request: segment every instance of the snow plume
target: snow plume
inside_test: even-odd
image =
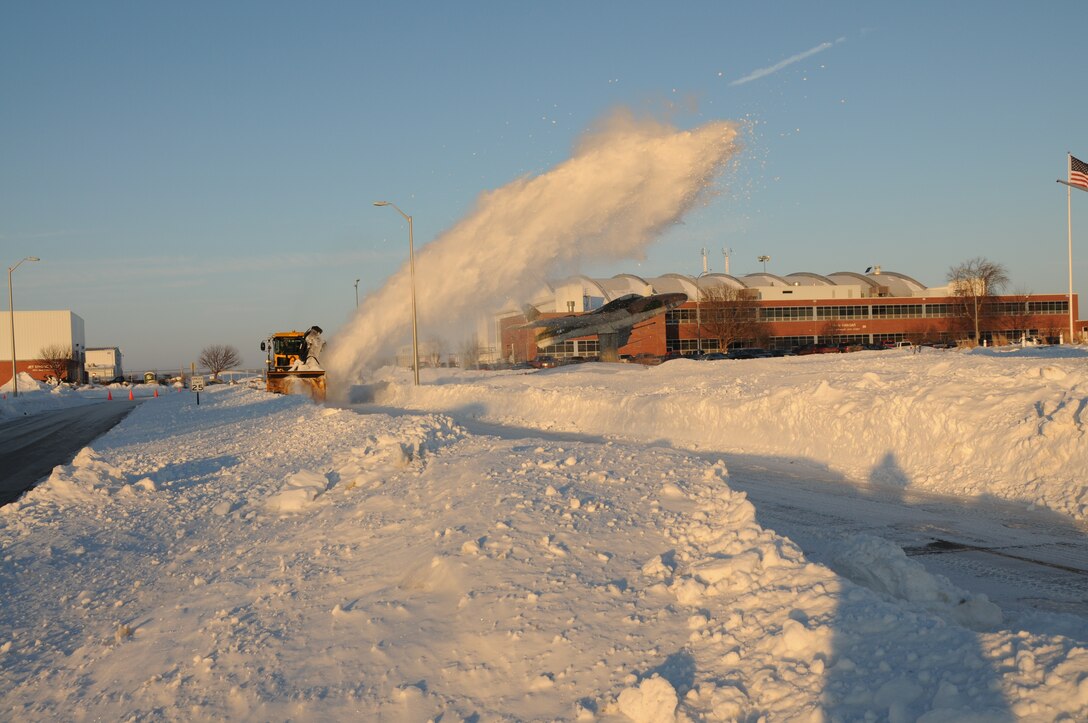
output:
[[[539,288],[545,278],[570,273],[586,260],[640,258],[644,249],[706,194],[736,149],[737,126],[727,122],[712,122],[691,130],[680,130],[656,121],[635,119],[629,112],[619,111],[586,133],[571,158],[539,176],[522,178],[480,196],[473,211],[416,254],[416,281],[420,340],[472,324],[478,314],[496,310],[509,299]],[[410,324],[410,276],[406,267],[371,296],[339,334],[331,340],[324,362],[329,373],[339,381],[334,388],[347,388],[377,356],[402,339]]]

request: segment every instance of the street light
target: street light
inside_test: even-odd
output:
[[[12,286],[12,275],[15,269],[25,261],[40,261],[39,257],[25,257],[14,265],[8,268],[9,302],[9,307],[11,326],[12,379],[13,387],[13,396],[17,398],[18,394],[16,360],[16,346],[15,323]]]
[[[695,282],[697,293],[697,355],[702,352],[701,330],[701,307],[702,291],[700,285],[701,278],[709,273],[707,270],[695,277]]]
[[[766,263],[772,259],[769,255],[761,255],[757,257],[757,261],[763,263],[763,270],[766,274]]]
[[[361,279],[356,279],[354,284],[355,290],[355,295],[356,309],[359,305],[358,290],[358,286]]]
[[[377,201],[372,205],[379,206],[389,206],[393,208],[404,217],[408,224],[409,236],[409,248],[412,318],[412,336],[414,385],[419,386],[418,326],[417,322],[416,295],[413,230],[412,217],[404,212],[393,203],[386,201]]]

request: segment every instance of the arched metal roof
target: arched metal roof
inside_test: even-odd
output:
[[[881,285],[872,279],[874,278],[860,273],[847,271],[838,271],[827,276],[838,285],[837,277],[847,277],[853,281],[860,283],[865,287],[871,289]]]
[[[561,286],[576,281],[581,281],[584,286],[589,286],[600,292],[600,296],[604,298],[606,302],[612,300],[614,297],[610,295],[608,289],[600,282],[604,280],[596,280],[584,275],[579,274],[569,277]]]
[[[892,277],[900,281],[911,293],[907,295],[912,295],[916,292],[924,292],[927,287],[911,277],[897,272],[882,271],[879,275],[873,274],[872,276],[880,278],[887,277]],[[891,287],[898,284],[893,283],[882,284]]]
[[[605,286],[617,292],[617,296],[621,296],[627,293],[636,293],[645,296],[653,293],[653,285],[643,278],[633,274],[623,273],[614,276],[605,282]],[[618,291],[623,288],[622,292]]]
[[[756,272],[737,277],[722,273],[711,273],[695,276],[677,273],[668,273],[648,278],[626,273],[618,274],[608,279],[593,279],[584,275],[576,275],[550,287],[554,291],[564,285],[581,283],[588,294],[603,297],[606,303],[629,292],[644,295],[681,292],[693,299],[699,295],[699,289],[712,284],[741,289],[765,286],[807,286],[811,287],[860,286],[865,296],[880,287],[886,287],[888,295],[894,297],[910,297],[924,295],[929,289],[908,275],[890,271],[866,274],[849,271],[839,271],[825,275],[804,271],[781,276],[767,272]]]
[[[655,293],[674,293],[678,292],[687,294],[691,298],[696,292],[696,288],[692,277],[677,273],[669,273],[650,279]]]
[[[772,284],[751,284],[746,281],[745,282],[747,286],[772,285],[778,283],[784,286],[792,286],[793,284],[782,277],[768,272],[753,272],[755,273],[746,274],[742,279],[764,279],[769,280]]]
[[[729,274],[714,272],[705,275],[705,279],[715,282],[719,285],[739,289],[750,288],[742,280]]]
[[[795,280],[799,278],[811,282],[806,284],[802,281],[802,285],[822,286],[829,286],[838,285],[831,279],[822,275],[810,272],[795,272],[783,277],[787,280]]]

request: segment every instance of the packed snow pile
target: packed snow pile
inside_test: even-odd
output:
[[[13,720],[185,718],[284,720],[929,720],[1084,719],[1088,714],[1088,648],[1071,638],[1003,629],[981,604],[964,627],[952,613],[962,591],[921,574],[873,539],[844,548],[842,564],[886,571],[861,585],[808,560],[793,542],[761,527],[746,496],[732,490],[727,465],[681,450],[624,441],[560,441],[474,435],[442,413],[392,415],[313,406],[307,400],[236,387],[209,389],[198,407],[188,393],[147,400],[116,427],[16,503],[0,508],[0,710]],[[464,408],[531,419],[607,419],[604,401],[625,379],[630,393],[619,400],[641,436],[683,427],[674,415],[691,420],[691,373],[615,366],[527,376],[460,375],[436,390],[387,389],[392,398],[455,400],[464,388],[477,395]],[[739,370],[703,380],[708,397],[743,382]],[[660,387],[676,391],[675,408],[665,409]],[[893,372],[873,370],[890,387]],[[767,395],[795,387],[782,380]]]
[[[477,418],[549,430],[667,443],[692,450],[753,453],[822,463],[857,481],[973,497],[990,495],[1047,507],[1080,521],[1088,521],[1088,438],[1088,350],[1064,347],[1014,348],[1009,351],[979,349],[968,354],[957,350],[891,351],[734,361],[674,360],[653,368],[629,364],[585,364],[535,372],[481,373],[440,370],[422,386],[371,384],[377,403],[469,414]]]

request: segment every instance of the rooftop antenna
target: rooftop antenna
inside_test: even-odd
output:
[[[704,246],[701,251],[702,257],[702,273],[707,275],[708,271],[708,265],[707,250]]]
[[[734,250],[728,247],[724,247],[722,251],[724,259],[724,274],[729,275],[730,273],[730,256],[733,251]]]

